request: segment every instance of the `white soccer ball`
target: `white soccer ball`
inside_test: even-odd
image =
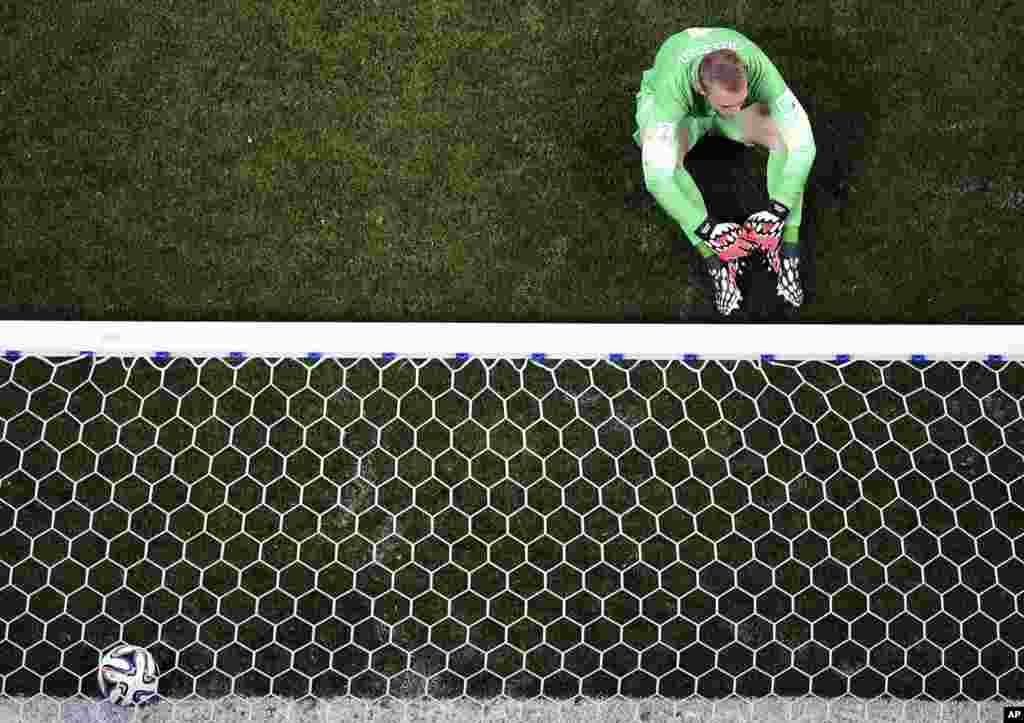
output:
[[[97,676],[101,693],[111,703],[124,706],[143,705],[157,694],[159,671],[155,660],[149,651],[139,646],[119,644],[101,654]]]

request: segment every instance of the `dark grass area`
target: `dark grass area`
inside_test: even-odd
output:
[[[230,6],[111,2],[11,3],[0,12],[5,41],[0,71],[3,210],[0,317],[106,320],[515,320],[519,321],[708,320],[715,318],[693,252],[667,214],[625,202],[642,184],[638,156],[632,146],[634,94],[663,39],[694,25],[735,27],[763,46],[810,113],[819,151],[807,192],[803,236],[808,302],[798,318],[822,321],[1017,321],[1024,285],[1020,251],[1006,234],[1021,219],[1022,159],[1016,128],[1023,68],[1015,49],[1024,17],[1019,5],[992,0],[962,8],[845,1],[814,9],[796,2],[601,2],[498,6],[483,2],[322,3],[311,0],[244,1]],[[688,160],[713,214],[738,219],[764,200],[765,153],[709,139]],[[740,320],[780,318],[770,278],[760,274]]]

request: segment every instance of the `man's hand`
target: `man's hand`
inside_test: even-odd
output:
[[[785,205],[773,200],[769,202],[769,208],[752,213],[743,224],[743,234],[756,248],[765,254],[766,261],[776,275],[780,275],[780,264],[779,247],[781,243],[783,228],[790,211]]]
[[[739,307],[742,300],[742,294],[739,288],[738,281],[743,271],[743,262],[740,258],[723,263],[717,256],[710,256],[705,259],[707,269],[712,279],[714,289],[716,309],[723,315],[728,316]]]
[[[708,216],[702,224],[696,228],[695,234],[704,241],[722,262],[730,262],[750,255],[754,250],[754,246],[744,233],[742,228],[738,224],[731,222],[718,222]]]

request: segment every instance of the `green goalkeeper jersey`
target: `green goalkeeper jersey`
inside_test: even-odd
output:
[[[706,128],[717,123],[721,128],[736,121],[720,117],[705,97],[695,90],[701,61],[708,54],[719,49],[731,49],[740,57],[746,72],[748,93],[743,107],[758,103],[766,105],[780,132],[785,148],[771,153],[784,153],[781,180],[772,197],[792,209],[800,202],[815,153],[813,134],[804,109],[788,87],[777,68],[758,46],[739,32],[726,28],[691,28],[667,38],[657,53],[654,66],[644,72],[639,94],[637,118],[641,128],[656,129],[655,142],[644,150],[644,176],[648,188],[685,231],[695,246],[702,246],[694,232],[707,216],[703,200],[681,161],[688,149],[678,147],[678,127]],[[691,131],[690,144],[696,142]]]

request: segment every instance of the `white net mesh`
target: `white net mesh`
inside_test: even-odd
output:
[[[0,363],[0,693],[6,696],[91,696],[98,652],[119,640],[149,647],[161,666],[160,692],[166,699],[264,696],[414,700],[469,696],[474,700],[623,696],[636,700],[808,695],[859,700],[1001,701],[1024,698],[1021,535],[1024,530],[1024,368],[1017,363],[575,361],[452,359],[246,359],[46,358],[29,356]]]

